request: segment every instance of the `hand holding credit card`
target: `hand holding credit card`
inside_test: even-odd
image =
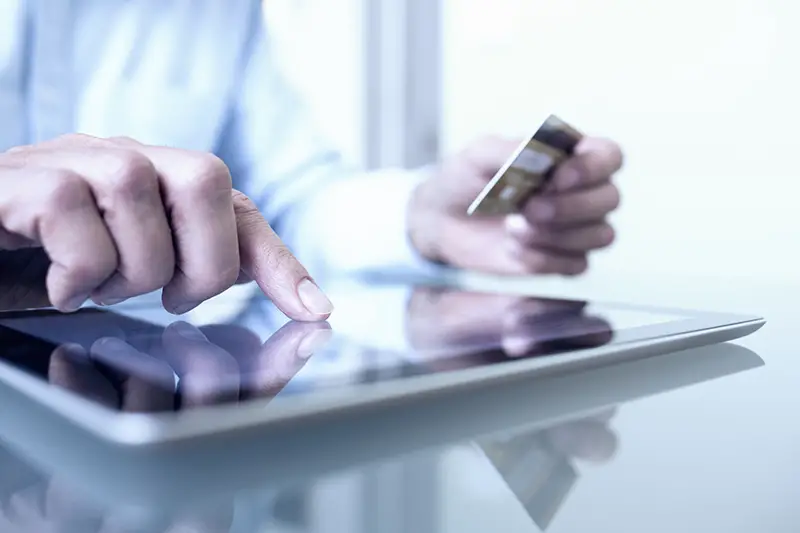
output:
[[[423,257],[452,267],[492,274],[509,275],[551,274],[576,275],[586,271],[590,252],[607,247],[615,240],[615,233],[607,218],[619,206],[620,194],[612,179],[622,164],[622,152],[615,142],[583,133],[552,114],[544,120],[532,136],[516,139],[488,136],[473,142],[460,152],[443,160],[430,175],[415,187],[407,213],[409,241]]]
[[[490,215],[511,214],[519,211],[524,201],[533,195],[543,191],[552,178],[553,172],[558,165],[573,155],[575,149],[584,136],[554,115],[550,115],[534,135],[519,146],[507,163],[501,168],[468,209],[468,215]]]

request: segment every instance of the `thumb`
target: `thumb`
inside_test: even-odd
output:
[[[464,160],[488,179],[490,178],[498,171],[524,140],[522,139],[513,139],[497,136],[487,136],[476,140],[469,144],[462,154]]]
[[[312,279],[308,272],[293,255],[273,230],[252,201],[239,191],[233,191],[234,209],[236,216],[241,268],[245,275],[255,281],[276,306],[290,318],[302,321],[320,321],[328,318],[333,309],[331,302]]]

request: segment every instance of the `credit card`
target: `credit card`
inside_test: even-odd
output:
[[[504,215],[518,212],[524,202],[534,195],[542,192],[550,181],[556,167],[574,153],[574,149],[583,137],[583,134],[556,116],[551,114],[535,133],[518,147],[506,163],[497,173],[468,208],[468,215]]]

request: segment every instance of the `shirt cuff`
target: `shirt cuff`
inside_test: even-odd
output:
[[[282,236],[298,258],[310,270],[349,274],[370,271],[407,273],[417,275],[436,275],[443,267],[422,257],[413,246],[408,238],[407,209],[410,197],[418,184],[427,177],[429,170],[409,171],[390,169],[356,175],[330,182],[299,209],[294,207],[292,215],[284,220]]]

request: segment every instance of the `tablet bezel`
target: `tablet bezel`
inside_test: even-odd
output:
[[[620,330],[621,337],[606,345],[564,353],[504,362],[497,364],[371,383],[356,384],[283,399],[266,409],[271,399],[256,399],[241,403],[213,405],[182,412],[148,413],[127,413],[110,409],[65,390],[53,386],[21,369],[0,362],[0,380],[81,428],[106,441],[129,447],[175,444],[185,440],[273,425],[312,423],[317,417],[335,414],[356,414],[362,410],[379,409],[391,404],[423,401],[431,395],[440,395],[471,388],[499,386],[504,383],[606,365],[740,338],[759,330],[766,322],[760,317],[679,309],[595,302],[600,305],[641,312],[682,316],[688,318]]]

